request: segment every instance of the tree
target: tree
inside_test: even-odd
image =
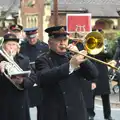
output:
[[[17,0],[13,0],[11,4],[7,10],[4,10],[4,8],[1,8],[1,14],[0,19],[2,22],[2,26],[5,27],[5,22],[4,22],[6,18],[6,16],[8,16],[12,10],[12,9],[14,6]]]

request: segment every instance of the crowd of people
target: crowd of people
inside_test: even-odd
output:
[[[81,43],[73,44],[73,42],[70,42],[68,38],[69,34],[66,30],[66,26],[55,26],[45,29],[45,32],[48,33],[48,44],[44,42],[38,38],[38,28],[27,28],[23,29],[23,26],[19,25],[11,25],[8,32],[3,36],[4,39],[0,51],[0,113],[0,120],[31,120],[29,108],[36,107],[37,111],[37,120],[94,120],[95,115],[94,106],[95,96],[100,95],[102,99],[103,106],[104,120],[113,120],[111,113],[110,99],[109,97],[110,93],[110,89],[108,73],[108,66],[92,60],[87,58],[88,52]],[[103,51],[102,50],[99,54],[91,56],[106,62],[111,56],[110,54]],[[119,46],[116,50],[116,54],[110,61],[116,65],[116,60],[120,58],[120,54]],[[25,35],[23,38],[21,34],[24,30]],[[75,54],[73,51],[81,53],[82,54]],[[103,30],[97,32],[103,33]],[[12,73],[13,75],[9,74]],[[27,72],[30,71],[30,73]]]

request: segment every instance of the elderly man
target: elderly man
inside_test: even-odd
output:
[[[42,89],[42,95],[41,112],[42,110],[41,116],[42,120],[87,120],[87,114],[85,105],[82,92],[82,82],[83,78],[90,79],[94,79],[98,76],[98,72],[95,66],[87,59],[82,55],[78,54],[74,55],[71,58],[68,53],[67,55],[66,47],[71,50],[78,51],[77,47],[72,45],[72,44],[68,45],[68,40],[67,36],[68,34],[66,31],[66,27],[64,26],[55,26],[53,27],[47,28],[45,31],[47,32],[49,36],[49,40],[48,42],[50,50],[48,53],[43,54],[38,57],[35,63],[36,68],[36,72],[38,79],[37,79]],[[79,51],[85,55],[87,55],[87,53],[85,50]]]

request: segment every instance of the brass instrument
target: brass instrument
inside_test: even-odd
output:
[[[68,38],[70,39],[77,42],[78,44],[79,42],[83,43],[83,44],[85,48],[85,51],[86,49],[88,53],[92,55],[96,55],[103,51],[104,49],[104,42],[103,44],[104,39],[103,35],[100,33],[96,31],[94,31],[89,33],[83,38],[85,39],[78,38],[74,37],[76,38]],[[77,51],[73,51],[69,49],[66,47],[64,47],[74,53],[83,55],[84,56],[87,58],[91,59],[98,62],[106,65],[116,70],[118,70],[118,68],[114,66],[112,66],[112,65],[108,63],[95,58],[87,55],[82,54],[82,53]]]
[[[95,31],[88,33],[88,34],[81,38],[78,37],[80,36],[79,33],[75,33],[75,37],[74,38],[70,37],[69,39],[73,40],[71,41],[76,41],[77,43],[81,42],[84,46],[85,50],[87,50],[88,53],[92,55],[96,55],[100,53],[102,50],[103,52],[104,46],[104,41],[103,43],[104,39],[104,38],[102,34],[96,31]]]
[[[103,51],[104,47],[104,41],[103,43],[104,39],[104,38],[102,34],[98,32],[94,31],[92,32],[91,32],[85,37],[85,41],[84,45],[86,50],[87,50],[89,54],[94,55],[96,55]]]
[[[7,53],[2,47],[0,50],[0,54],[2,58],[3,57],[4,60],[5,58],[4,64],[5,62],[5,66],[4,70],[5,68],[4,74],[10,81],[12,84],[20,90],[24,90],[23,89],[20,85],[15,83],[14,80],[13,81],[11,77],[13,76],[22,75],[28,75],[28,77],[31,71],[23,71],[18,65]]]

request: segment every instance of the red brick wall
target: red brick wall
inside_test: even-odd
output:
[[[29,0],[21,0],[25,2],[24,3],[23,5],[22,3],[23,11],[28,14],[31,13],[29,14],[38,12],[37,8],[38,0],[34,0],[36,1],[36,4],[32,7],[28,7],[27,5],[28,1],[31,1]]]
[[[44,0],[35,0],[35,5],[33,7],[29,7],[28,8],[27,3],[29,0],[21,0],[21,13],[23,26],[26,27],[26,15],[29,15],[27,14],[32,15],[37,14],[38,16],[38,25],[39,31],[38,29],[39,37],[42,41],[43,37],[43,21],[44,7]]]

